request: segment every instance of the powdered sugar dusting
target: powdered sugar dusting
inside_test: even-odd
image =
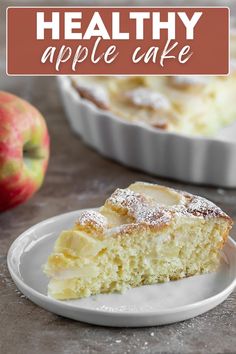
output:
[[[117,189],[106,202],[105,205],[110,208],[114,211],[133,218],[134,223],[139,223],[146,224],[150,226],[154,226],[168,223],[171,218],[170,212],[156,203],[155,200],[149,197],[133,191],[129,189]]]
[[[137,220],[138,222],[147,224],[151,226],[151,225],[156,226],[154,225],[167,224],[171,221],[172,216],[171,212],[163,208],[162,211],[160,207],[155,207],[157,208],[149,209],[144,208],[143,212],[138,214],[137,216]]]
[[[183,87],[183,88],[192,87],[205,86],[208,82],[210,80],[205,77],[199,76],[174,76],[170,78],[171,83],[175,86],[180,88]]]
[[[93,83],[86,82],[81,80],[77,80],[73,79],[73,80],[78,91],[81,95],[81,96],[85,98],[89,98],[95,101],[94,103],[96,103],[100,106],[101,105],[104,109],[109,107],[110,102],[108,94],[104,87],[100,85]]]
[[[220,217],[229,218],[224,212],[213,203],[204,198],[180,191],[176,191],[181,197],[175,204],[169,205],[163,205],[163,200],[159,201],[155,198],[150,196],[150,194],[145,194],[145,188],[139,193],[128,188],[126,189],[117,189],[105,202],[103,210],[112,212],[121,217],[121,224],[108,230],[108,223],[106,218],[98,212],[92,211],[86,211],[82,213],[78,221],[82,225],[92,225],[98,228],[103,228],[106,234],[108,233],[132,232],[132,231],[142,227],[158,228],[169,224],[172,219],[183,216],[199,218],[215,218]],[[140,187],[142,183],[138,182]],[[151,185],[157,188],[159,186]],[[147,184],[143,184],[143,186],[147,186]]]
[[[125,96],[135,105],[141,107],[145,107],[150,108],[156,110],[169,110],[170,108],[170,103],[166,96],[157,92],[156,92],[144,87],[140,87],[133,90],[126,92]]]
[[[188,213],[189,213],[195,216],[211,217],[226,216],[226,214],[218,207],[213,203],[209,201],[204,198],[197,196],[193,196],[187,208]]]
[[[124,213],[134,214],[137,209],[141,208],[145,205],[147,204],[147,199],[142,195],[131,190],[127,188],[128,189],[118,189],[109,197],[105,204],[111,207],[117,207]]]
[[[96,211],[92,210],[88,210],[81,213],[78,218],[76,224],[79,225],[86,227],[87,226],[92,226],[98,229],[104,230],[107,226],[107,221],[105,217],[100,213]]]

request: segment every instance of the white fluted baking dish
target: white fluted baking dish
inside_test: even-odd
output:
[[[236,187],[236,124],[229,129],[222,132],[222,136],[216,138],[192,137],[159,130],[148,126],[126,122],[107,111],[101,110],[88,100],[80,98],[78,92],[72,87],[70,79],[65,76],[59,76],[58,81],[63,104],[72,129],[76,133],[90,146],[94,148],[103,155],[130,167],[139,169],[148,173],[163,177],[172,178],[180,181],[218,186],[223,187]]]

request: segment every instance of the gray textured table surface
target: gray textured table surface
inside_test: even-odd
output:
[[[236,190],[225,190],[187,185],[155,178],[124,167],[100,157],[96,152],[88,148],[76,137],[71,133],[59,99],[55,80],[51,78],[11,78],[5,76],[4,47],[4,24],[2,15],[1,19],[0,42],[0,83],[1,89],[7,90],[28,99],[39,108],[46,117],[52,141],[50,165],[44,185],[37,195],[26,204],[6,213],[0,216],[0,353],[13,354],[81,353],[206,353],[236,353],[236,296],[235,292],[221,305],[209,312],[196,318],[180,323],[161,327],[138,329],[120,329],[96,327],[62,318],[48,312],[36,306],[24,297],[16,288],[9,275],[6,264],[6,256],[9,246],[20,233],[32,225],[51,216],[64,212],[76,209],[100,205],[109,194],[118,186],[125,186],[135,180],[155,181],[192,192],[206,197],[218,204],[236,220]],[[232,235],[236,240],[236,227],[232,230]],[[62,4],[62,1],[53,2],[45,1],[44,3]],[[23,1],[16,1],[10,3],[20,5]],[[34,3],[29,1],[24,4]],[[6,2],[1,5],[11,4]]]

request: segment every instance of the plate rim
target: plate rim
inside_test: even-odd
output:
[[[39,299],[41,303],[42,301],[60,309],[68,308],[85,313],[94,314],[100,314],[104,316],[114,316],[118,317],[131,316],[141,317],[146,316],[152,317],[169,315],[172,314],[176,314],[190,310],[196,309],[207,305],[216,301],[219,297],[224,299],[233,291],[236,286],[236,273],[234,278],[226,288],[214,295],[202,300],[189,304],[156,311],[144,311],[140,312],[130,311],[108,311],[95,308],[84,308],[70,304],[66,301],[62,301],[51,298],[48,296],[41,293],[25,283],[21,277],[15,272],[14,267],[11,262],[11,256],[18,242],[25,238],[31,230],[37,227],[53,222],[60,217],[66,217],[70,215],[76,214],[86,210],[94,210],[99,208],[84,208],[56,215],[41,221],[33,225],[21,233],[12,243],[7,253],[7,265],[9,273],[17,288],[20,287],[20,291],[29,299],[34,302],[28,294],[32,294],[34,299]],[[236,250],[236,241],[229,236],[226,243]],[[43,237],[36,237],[37,241]],[[22,253],[17,256],[21,257]],[[45,238],[48,237],[46,234]]]

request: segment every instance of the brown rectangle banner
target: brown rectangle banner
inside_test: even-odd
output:
[[[77,75],[142,75],[227,75],[229,70],[229,9],[224,7],[99,7],[8,7],[7,12],[7,74],[12,75],[65,75],[70,74]]]

